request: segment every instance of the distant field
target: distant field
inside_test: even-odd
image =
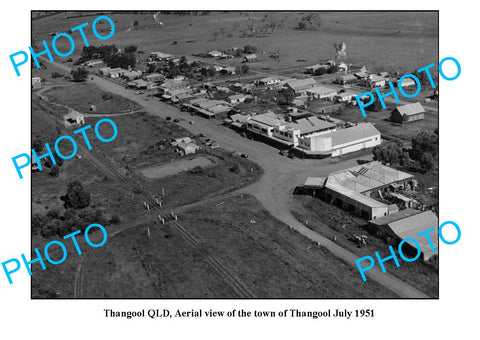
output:
[[[46,91],[43,93],[50,99],[48,100],[68,106],[78,111],[84,113],[90,113],[113,114],[138,110],[141,108],[138,104],[131,101],[123,97],[103,91],[95,85],[82,83],[83,84],[70,84],[66,86],[56,87]],[[94,113],[89,111],[91,105],[95,105],[97,110]]]
[[[274,218],[251,196],[243,195],[193,209],[180,215],[179,222],[194,238],[206,253],[213,256],[247,287],[258,298],[353,298],[396,297],[373,281],[364,284],[354,270],[323,248],[319,247]],[[88,261],[84,261],[86,297],[180,298],[238,298],[229,281],[214,267],[207,262],[198,249],[188,243],[173,225],[160,225],[157,221],[127,230],[113,238],[108,245],[89,253]],[[147,227],[151,228],[151,239],[147,238]]]
[[[347,61],[356,64],[364,64],[371,70],[408,71],[433,63],[437,64],[438,56],[438,13],[433,12],[319,12],[321,19],[321,25],[318,31],[305,31],[293,30],[299,20],[310,12],[213,12],[207,15],[190,16],[164,15],[161,19],[165,26],[159,28],[151,14],[107,13],[115,21],[116,29],[115,35],[110,40],[100,41],[94,37],[90,30],[85,31],[91,45],[110,44],[122,47],[134,44],[143,52],[160,51],[176,54],[189,55],[214,49],[226,49],[234,47],[242,47],[248,44],[256,46],[259,51],[260,62],[249,64],[253,69],[269,68],[273,70],[311,65],[321,60],[333,59],[335,52],[332,44],[344,41],[347,46]],[[51,40],[49,33],[53,31],[65,31],[87,21],[91,23],[98,13],[93,11],[91,16],[71,18],[80,14],[85,15],[89,13],[64,13],[35,20],[32,28],[34,41]],[[261,36],[249,37],[240,37],[240,32],[250,27],[261,27],[269,22],[282,26]],[[281,57],[279,63],[270,58],[269,53],[279,51]],[[242,60],[238,58],[220,62],[238,66]],[[69,46],[60,47],[67,42],[60,39],[58,43],[60,51],[67,51]],[[83,42],[79,35],[74,35],[76,46],[83,46]],[[138,30],[128,30],[136,20],[139,24]],[[74,58],[79,56],[81,49],[77,47]],[[108,28],[106,24],[97,26],[100,30]],[[138,54],[138,58],[142,60],[147,56]],[[222,32],[215,38],[213,31]]]

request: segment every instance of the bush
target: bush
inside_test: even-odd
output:
[[[114,214],[114,216],[113,214],[109,220],[109,224],[119,224],[121,221],[120,217],[118,215]]]
[[[88,207],[90,204],[91,199],[90,198],[90,194],[83,189],[82,184],[78,181],[74,181],[68,184],[67,191],[66,195],[60,198],[65,202],[65,207],[68,208],[70,207],[76,209],[80,209]]]
[[[254,46],[250,45],[246,45],[245,47],[244,45],[243,51],[244,53],[249,54],[257,52],[257,48]]]
[[[70,73],[74,82],[84,82],[88,77],[88,72],[85,68],[81,67],[80,67],[76,69],[78,70],[71,70],[71,73]]]
[[[53,72],[51,75],[52,78],[59,78],[63,77],[63,75],[57,72]]]

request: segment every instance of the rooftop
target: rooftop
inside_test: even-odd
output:
[[[360,193],[362,193],[400,181],[412,178],[414,176],[383,165],[379,162],[370,162],[331,174],[328,178],[327,183],[331,182],[336,183],[347,189]]]
[[[408,104],[406,105],[399,106],[395,109],[402,115],[406,115],[408,116],[426,112],[425,111],[425,110],[421,104],[422,103],[417,102],[415,103]]]
[[[277,126],[285,123],[283,119],[279,119],[273,112],[268,112],[266,113],[257,115],[250,118],[250,120],[269,126],[274,127],[272,126]]]
[[[300,119],[295,122],[285,124],[285,127],[290,128],[296,129],[300,130],[300,134],[307,134],[322,130],[334,128],[335,125],[326,121],[320,119],[314,116],[304,118]]]
[[[381,134],[371,123],[363,123],[352,127],[341,129],[336,130],[331,133],[332,141],[332,147],[333,147],[347,143]]]
[[[293,90],[298,89],[310,86],[315,85],[318,83],[312,78],[308,78],[304,79],[300,79],[290,80],[286,82],[286,85],[290,86]]]

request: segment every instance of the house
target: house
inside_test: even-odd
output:
[[[424,114],[425,110],[419,101],[415,103],[413,103],[396,107],[391,113],[390,120],[397,123],[402,123],[402,124],[416,121],[424,119]]]
[[[174,58],[172,55],[160,52],[151,52],[150,54],[150,58],[154,60],[160,61],[164,60],[168,60]]]
[[[403,79],[401,83],[402,88],[406,87],[415,86],[416,86],[416,84],[415,80],[409,77],[407,77]],[[393,83],[398,85],[399,81],[399,79],[398,79],[393,82]]]
[[[319,134],[307,135],[298,137],[298,144],[296,147],[297,150],[307,155],[316,156],[328,156],[335,157],[363,149],[372,147],[381,144],[381,133],[370,123],[363,123],[351,127],[339,129],[334,129],[335,123],[330,123],[333,127],[328,129],[325,133]]]
[[[104,65],[104,61],[100,59],[95,59],[97,60],[91,60],[84,63],[86,67],[99,67]]]
[[[127,71],[121,68],[103,68],[99,70],[101,71],[103,75],[108,76],[106,77],[117,78]]]
[[[273,112],[267,112],[267,113],[256,115],[251,117],[247,119],[247,130],[268,137],[272,137],[274,128],[275,127],[285,123],[283,119],[278,118]]]
[[[190,154],[195,154],[200,148],[199,146],[194,143],[188,142],[190,143],[180,142],[176,145],[176,151],[182,155],[183,156]]]
[[[368,77],[368,73],[364,72],[358,72],[353,74],[355,75],[353,76],[357,77],[358,80],[363,81],[367,79]]]
[[[32,89],[36,89],[41,88],[41,84],[42,78],[40,77],[32,77],[32,81],[31,83]]]
[[[295,95],[297,95],[308,92],[307,91],[307,90],[317,86],[318,85],[314,78],[306,78],[304,79],[298,79],[290,80],[285,83],[283,87],[286,91],[286,89],[290,89],[294,91]]]
[[[429,234],[433,247],[438,250],[438,217],[431,211],[426,211],[422,212],[414,209],[405,209],[392,214],[369,221],[369,225],[373,228],[377,235],[384,235],[392,238],[393,243],[409,239],[415,239],[421,247],[417,251],[416,244],[410,241],[406,241],[408,246],[401,249],[408,254],[407,257],[415,257],[418,251],[421,251],[421,255],[424,261],[439,253],[433,253],[429,240],[425,237],[419,238],[418,234],[426,230],[433,229]]]
[[[175,93],[179,93],[178,89],[179,90],[184,89],[184,93],[188,87],[187,84],[184,80],[180,80],[170,79],[162,83],[158,88],[159,94],[164,95],[172,95]]]
[[[337,95],[337,90],[328,88],[323,86],[318,86],[307,89],[306,93],[309,99],[309,100],[320,99],[324,99],[329,101],[333,101],[335,96]]]
[[[344,71],[344,72],[348,71],[348,67],[349,68],[347,64],[343,62],[339,63],[337,67],[338,69],[338,71]]]
[[[355,166],[351,168],[329,174],[326,179],[320,178],[316,180],[310,177],[305,184],[308,185],[307,190],[309,188],[322,191],[326,200],[351,212],[367,220],[376,220],[388,215],[392,210],[388,204],[379,201],[371,197],[371,192],[390,192],[393,183],[398,187],[407,185],[413,181],[413,176],[409,174],[383,165],[379,162],[372,162]]]
[[[322,70],[326,72],[327,70],[331,68],[331,66],[329,65],[321,64],[317,64],[315,65],[309,66],[305,68],[305,73],[310,74],[315,74],[317,71]]]
[[[352,84],[356,83],[358,80],[356,76],[352,74],[348,74],[344,75],[341,75],[336,78],[336,82],[341,85]]]
[[[212,50],[208,52],[207,51],[207,55],[214,58],[220,57],[224,54],[221,51],[217,50]]]
[[[252,96],[247,94],[235,94],[237,95],[232,95],[227,98],[229,99],[227,99],[230,104],[235,105],[242,103],[247,99],[252,98]]]
[[[112,69],[109,67],[103,67],[105,68],[100,68],[98,71],[99,74],[107,76],[108,74],[108,72]]]
[[[243,59],[244,62],[252,62],[257,60],[258,58],[256,54],[247,54],[249,55],[245,55]]]
[[[271,76],[269,77],[268,77],[257,80],[257,82],[256,82],[258,86],[266,86],[271,88],[276,87],[280,84],[280,79],[276,77],[272,76]]]
[[[372,87],[381,87],[385,86],[386,83],[386,79],[380,76],[375,74],[372,74],[368,76],[368,77],[365,81],[367,86]]]
[[[127,71],[123,73],[122,77],[129,81],[131,81],[138,78],[142,75],[142,72],[140,71]]]
[[[127,84],[130,88],[134,88],[140,90],[149,88],[151,83],[148,82],[142,79],[137,79],[127,83]]]
[[[245,127],[248,119],[252,117],[252,115],[232,114],[229,119],[225,119],[224,121],[231,127],[238,128],[236,129],[241,129]]]
[[[172,139],[170,143],[173,146],[175,146],[182,142],[187,144],[190,143],[194,143],[194,141],[189,137],[179,137],[181,138]]]
[[[69,113],[63,116],[64,126],[69,127],[75,125],[81,125],[85,124],[85,119],[83,114],[79,112],[72,110]]]
[[[321,120],[314,116],[310,116],[305,118],[299,119],[294,122],[290,122],[274,126],[273,131],[273,137],[280,139],[286,142],[290,145],[297,146],[299,138],[316,136],[327,132],[333,129],[335,129],[335,125],[325,121]]]
[[[350,102],[354,102],[355,98],[355,96],[359,93],[356,93],[350,90],[347,90],[343,92],[337,94],[334,98],[337,102],[344,102],[342,103]]]
[[[157,73],[154,73],[146,75],[145,74],[144,79],[147,81],[152,82],[156,82],[164,80],[166,78],[161,74]]]
[[[247,93],[252,91],[254,87],[254,84],[248,83],[244,84],[240,83],[235,83],[230,86],[230,88],[233,90],[239,92]]]

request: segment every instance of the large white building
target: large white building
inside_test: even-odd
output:
[[[301,138],[312,137],[320,135],[335,129],[335,125],[326,121],[321,120],[314,116],[311,116],[292,122],[285,123],[274,126],[273,131],[273,137],[283,140],[294,146],[298,146],[298,139]]]
[[[296,149],[309,155],[327,156],[329,155],[334,157],[363,149],[372,147],[381,144],[381,133],[370,123],[363,123],[352,127],[335,130],[330,130],[322,134],[308,135],[298,138],[298,145]]]
[[[248,119],[246,125],[248,130],[255,133],[268,137],[273,137],[273,132],[274,128],[278,126],[287,123],[283,119],[279,119],[273,112],[267,112],[267,113],[256,115]]]

